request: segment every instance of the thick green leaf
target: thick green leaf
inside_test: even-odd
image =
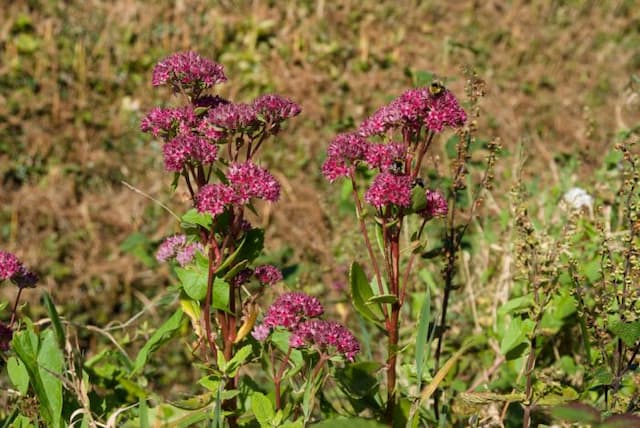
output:
[[[238,257],[239,260],[247,260],[250,262],[259,256],[263,249],[264,243],[264,230],[255,228],[248,231],[245,236],[243,245]]]
[[[202,213],[198,212],[195,208],[192,208],[183,215],[181,219],[182,222],[192,224],[199,225],[209,230],[210,230],[212,222],[212,218],[210,214],[206,213]]]
[[[417,213],[425,210],[427,206],[426,193],[424,188],[420,186],[416,185],[412,190],[411,201],[411,212]]]
[[[7,372],[10,379],[12,383],[16,388],[22,395],[26,394],[29,384],[29,374],[24,364],[18,359],[14,357],[10,357],[7,362]]]
[[[356,309],[364,318],[377,323],[382,322],[384,318],[378,305],[367,305],[366,302],[374,296],[365,274],[361,266],[357,262],[353,262],[350,271],[350,281],[353,305]]]
[[[46,398],[47,405],[51,413],[49,423],[55,427],[59,427],[61,423],[61,419],[63,403],[62,386],[61,380],[64,364],[64,356],[62,350],[58,345],[55,333],[50,328],[40,334],[40,344],[38,352],[37,361],[39,374],[42,383],[43,391],[38,391],[38,397],[41,402]]]
[[[46,309],[51,320],[53,329],[54,329],[59,348],[64,349],[66,340],[63,328],[57,311],[49,294],[50,293],[44,293],[43,298]]]
[[[258,392],[251,394],[251,407],[253,412],[261,427],[271,427],[271,422],[275,415],[274,407],[270,400],[262,393]]]
[[[372,395],[375,392],[379,382],[376,378],[376,374],[381,368],[381,364],[373,361],[365,361],[346,365],[346,367],[336,370],[336,378],[343,388],[354,398],[361,398]]]
[[[177,275],[186,294],[193,300],[200,301],[204,299],[206,295],[208,274],[208,269],[197,263],[188,266],[185,268],[177,267],[175,270]]]
[[[528,336],[534,328],[534,322],[529,319],[522,320],[521,318],[516,317],[513,318],[504,334],[501,343],[500,350],[503,355],[507,356],[508,353],[521,345],[528,342]],[[521,355],[508,355],[509,359],[518,358]]]
[[[206,392],[206,393],[176,401],[171,401],[170,404],[180,409],[187,410],[196,410],[201,409],[209,405],[214,400],[214,396],[212,392]]]
[[[503,305],[500,306],[497,311],[499,315],[503,315],[515,313],[520,313],[525,312],[533,305],[534,301],[533,294],[528,294],[516,298],[512,298]]]
[[[229,305],[229,293],[230,285],[225,281],[221,278],[216,277],[214,280],[212,294],[212,306],[217,309],[224,310],[222,311],[230,312]]]
[[[613,381],[613,376],[610,370],[607,366],[599,366],[592,370],[588,374],[588,379],[587,385],[589,389],[592,389],[604,386],[609,386]]]
[[[377,295],[372,297],[367,300],[366,304],[370,305],[373,304],[392,304],[397,302],[398,300],[397,296],[396,296],[392,294],[383,294],[381,295]]]
[[[27,321],[27,329],[15,334],[12,340],[13,348],[25,367],[29,375],[30,383],[34,389],[40,401],[40,415],[51,425],[54,418],[53,411],[49,404],[46,390],[41,377],[37,359],[38,358],[39,338],[33,329],[33,324]]]
[[[134,375],[142,369],[148,360],[150,354],[160,347],[164,343],[171,339],[181,326],[183,315],[183,311],[179,309],[161,326],[160,326],[143,347],[138,354],[136,358],[130,376]]]
[[[252,351],[252,345],[247,345],[236,351],[232,358],[227,362],[226,370],[226,374],[231,377],[235,376],[238,369],[247,359],[251,355]]]
[[[609,330],[624,342],[626,346],[633,347],[640,337],[640,321],[628,322],[624,322],[617,318],[610,318],[609,323]]]

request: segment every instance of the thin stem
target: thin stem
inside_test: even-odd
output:
[[[211,306],[213,286],[215,271],[217,267],[216,262],[215,245],[210,245],[209,258],[209,265],[207,283],[207,289],[203,311],[204,311],[204,320],[207,342],[215,360],[217,360],[217,348],[215,343],[213,340],[211,330]],[[215,239],[210,239],[210,241],[215,241]]]
[[[281,385],[282,377],[286,368],[288,364],[292,349],[290,346],[286,355],[280,366],[278,371],[276,375],[274,375],[275,396],[276,402],[276,411],[281,409]],[[274,367],[275,365],[275,359],[274,361]]]
[[[19,287],[15,302],[14,303],[12,310],[10,321],[8,328],[11,330],[17,318],[17,309],[19,302],[23,289],[23,287]]]
[[[366,247],[369,255],[376,278],[380,294],[384,294],[384,292],[380,270],[377,259],[374,253],[363,216],[363,210],[361,201],[358,194],[356,185],[354,167],[352,167],[350,171],[350,179],[351,177],[353,195],[356,208],[356,212],[362,234],[364,238]],[[382,309],[386,319],[388,320],[388,312],[385,306],[383,304]]]

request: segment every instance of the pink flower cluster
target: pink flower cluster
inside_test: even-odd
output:
[[[273,328],[282,327],[291,332],[289,343],[291,347],[298,348],[309,346],[314,346],[324,351],[330,348],[334,348],[345,356],[349,361],[353,361],[360,348],[358,342],[351,332],[339,323],[325,320],[317,319],[325,311],[317,298],[298,292],[284,293],[270,306],[262,323],[254,328],[252,334],[258,341],[265,341]]]
[[[378,208],[391,204],[399,206],[408,207],[411,205],[411,178],[406,175],[397,175],[385,172],[382,172],[376,176],[372,184],[365,194],[365,200],[372,205]]]
[[[246,203],[252,198],[263,199],[272,202],[278,201],[280,194],[280,185],[274,177],[265,169],[258,166],[251,162],[243,162],[245,163],[233,164],[229,166],[227,177],[230,185],[234,190],[240,203]]]
[[[444,88],[435,95],[428,87],[409,89],[389,104],[382,107],[362,123],[359,129],[359,134],[365,137],[384,134],[390,129],[403,128],[414,131],[418,130],[423,126],[434,132],[441,132],[445,126],[456,127],[463,125],[466,120],[466,113],[452,93]]]
[[[247,268],[243,269],[234,276],[231,282],[236,287],[243,285],[250,281],[251,277],[255,277],[262,286],[271,286],[283,279],[283,274],[278,268],[272,265],[259,265],[254,270]]]
[[[275,124],[298,115],[301,111],[301,109],[299,105],[286,98],[273,94],[266,94],[260,96],[254,100],[253,105],[254,110],[258,118],[263,121],[271,124]]]
[[[211,164],[217,159],[218,147],[207,140],[194,134],[190,134],[176,137],[168,142],[163,146],[164,163],[167,171],[180,172],[184,168],[186,163],[190,161],[205,164]]]
[[[279,269],[272,265],[260,265],[255,268],[254,274],[258,280],[262,285],[269,286],[274,284],[282,280],[283,278],[282,272]]]
[[[390,172],[395,162],[399,162],[403,167],[407,157],[407,145],[400,143],[391,143],[387,144],[370,144],[367,149],[365,159],[371,168],[377,168],[384,172]]]
[[[263,320],[262,325],[270,329],[280,326],[286,329],[293,329],[297,327],[299,323],[306,319],[318,317],[324,313],[324,309],[318,299],[301,292],[289,292],[281,295],[275,300],[268,310]]]
[[[172,172],[182,172],[186,166],[196,166],[212,164],[218,157],[218,143],[222,143],[236,134],[255,136],[261,132],[274,133],[278,130],[281,122],[300,113],[300,107],[289,99],[276,95],[264,95],[257,98],[250,104],[240,103],[232,103],[218,96],[206,95],[201,92],[227,80],[221,65],[202,57],[194,52],[185,52],[171,55],[160,62],[154,67],[152,82],[154,86],[169,85],[177,92],[182,92],[189,96],[190,105],[176,108],[153,108],[142,121],[141,130],[165,141],[163,149],[165,168]]]
[[[156,137],[161,137],[169,139],[177,135],[182,135],[190,133],[192,129],[198,125],[199,121],[193,109],[189,106],[174,108],[167,108],[157,107],[152,109],[141,122],[141,130],[150,134]]]
[[[442,217],[447,215],[448,211],[448,205],[447,201],[445,197],[441,192],[427,189],[425,193],[427,203],[426,208],[419,214],[428,219],[435,217]]]
[[[238,204],[247,204],[252,198],[262,199],[271,202],[278,201],[280,194],[280,185],[274,177],[266,170],[249,161],[244,163],[230,164],[227,175],[228,185],[218,183],[204,185],[196,196],[196,205],[199,212],[207,212],[214,216],[223,212],[226,206]]]
[[[324,350],[333,347],[340,353],[344,355],[347,360],[353,362],[360,349],[359,343],[352,333],[342,325],[333,321],[313,319],[302,322],[293,332],[290,338],[290,346],[297,348],[301,348],[307,346],[314,346]]]
[[[331,182],[335,181],[337,178],[349,176],[351,168],[358,161],[363,160],[368,149],[368,142],[359,135],[346,133],[337,135],[329,145],[327,158],[322,167],[322,174]]]
[[[203,90],[211,87],[217,84],[225,82],[227,79],[224,73],[224,69],[222,65],[207,59],[194,52],[190,51],[189,52],[177,53],[171,55],[159,62],[154,68],[152,76],[152,86],[159,86],[167,84],[171,86],[175,92],[182,90],[197,96]]]
[[[186,236],[182,234],[167,237],[159,247],[156,253],[156,259],[160,262],[164,262],[175,257],[176,261],[182,266],[189,264],[193,259],[197,250],[204,254],[204,249],[200,243],[196,242],[189,243]]]
[[[5,280],[9,280],[21,288],[30,288],[34,287],[38,280],[38,276],[34,273],[28,270],[14,254],[0,250],[0,281]]]
[[[226,135],[239,131],[246,131],[257,126],[257,118],[255,110],[253,106],[245,103],[229,103],[227,104],[222,104],[214,108],[209,110],[205,120],[203,120],[200,129],[203,134],[211,136],[216,139],[219,139]]]

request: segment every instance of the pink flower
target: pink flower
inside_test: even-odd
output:
[[[229,165],[227,177],[229,184],[234,190],[238,198],[239,203],[246,203],[252,198],[258,198],[273,202],[278,201],[280,194],[280,185],[274,177],[265,169],[261,168],[249,161],[242,163]]]
[[[348,177],[350,173],[352,167],[347,165],[344,160],[336,158],[330,157],[325,160],[322,166],[322,173],[330,182],[334,182],[336,180],[341,177]]]
[[[214,184],[208,184],[202,187],[196,197],[196,206],[199,212],[206,212],[214,216],[215,216],[223,212],[226,206],[237,202],[237,198],[235,192],[231,187],[218,183]]]
[[[271,329],[265,325],[264,324],[260,324],[260,325],[255,326],[252,332],[252,336],[257,340],[260,341],[264,341],[269,335],[271,331]]]
[[[439,217],[446,216],[448,212],[448,205],[447,201],[445,197],[441,192],[427,189],[425,193],[427,204],[425,209],[421,212],[419,214],[428,219],[435,217]]]
[[[165,139],[170,139],[176,136],[186,134],[191,134],[199,125],[199,119],[193,109],[189,106],[174,108],[165,108],[157,107],[151,110],[141,122],[141,130],[151,134],[156,137],[161,137]]]
[[[262,265],[256,267],[254,273],[259,282],[263,285],[268,286],[272,285],[282,280],[283,278],[282,272],[279,269],[272,265]]]
[[[453,94],[449,91],[443,88],[441,93],[433,94],[428,86],[408,90],[389,104],[380,108],[371,116],[363,121],[358,132],[364,137],[383,134],[392,129],[406,129],[416,131],[425,125],[434,132],[441,132],[444,126],[459,127],[466,121],[466,114]]]
[[[340,324],[336,322],[324,320],[308,320],[299,324],[294,330],[290,338],[290,346],[297,348],[303,348],[305,345],[318,347],[321,351],[327,351],[333,348],[338,352],[344,355],[347,360],[354,361],[356,355],[360,349],[359,343],[352,333],[346,328]]]
[[[463,125],[467,117],[465,112],[462,108],[453,94],[446,89],[445,92],[435,98],[424,122],[428,128],[435,132],[441,132],[445,126],[455,127],[459,127]]]
[[[188,243],[186,235],[180,234],[166,238],[159,247],[156,253],[156,259],[160,262],[164,262],[175,257],[179,264],[182,266],[189,264],[194,258],[196,251],[204,252],[204,249],[201,244],[196,242]]]
[[[182,89],[197,96],[202,90],[226,81],[227,79],[222,65],[205,58],[194,52],[190,51],[189,52],[177,53],[171,55],[159,62],[154,68],[152,78],[152,86],[159,86],[168,84],[177,92]]]
[[[181,135],[171,140],[163,146],[163,151],[165,167],[168,171],[177,172],[181,172],[187,161],[204,164],[212,164],[217,158],[218,149],[216,145],[211,143],[206,139],[193,134]]]
[[[364,120],[360,126],[358,132],[361,136],[366,137],[383,134],[390,129],[396,127],[400,122],[403,114],[396,104],[392,103],[378,109],[372,116]]]
[[[0,281],[8,279],[20,288],[33,288],[39,279],[36,274],[28,270],[14,254],[0,250]]]
[[[323,314],[324,310],[318,299],[300,292],[289,292],[278,297],[269,308],[265,316],[262,324],[270,329],[280,326],[289,329],[294,328],[305,319],[314,318]]]
[[[287,98],[273,94],[266,94],[260,96],[254,100],[253,107],[258,117],[265,122],[273,124],[277,123],[298,115],[301,111],[300,106]]]
[[[341,159],[352,162],[363,159],[366,152],[368,144],[364,138],[358,135],[345,133],[346,134],[338,134],[330,144],[327,151],[328,157],[332,158]]]
[[[184,266],[190,263],[194,258],[197,251],[204,252],[204,249],[200,243],[195,242],[186,245],[177,251],[176,256],[176,261],[181,265],[179,266]]]
[[[372,184],[365,194],[365,200],[372,205],[378,208],[387,205],[392,204],[405,207],[409,207],[411,203],[411,180],[410,176],[400,175],[396,175],[384,172],[377,175]]]
[[[19,260],[14,254],[0,250],[0,281],[12,278],[15,274],[19,272],[22,264]]]
[[[227,135],[242,130],[246,130],[255,126],[257,119],[255,109],[250,105],[242,103],[228,103],[221,104],[210,110],[200,126],[200,131],[206,135],[211,134]]]
[[[248,282],[249,282],[250,278],[253,276],[254,272],[252,269],[246,268],[244,269],[243,269],[239,272],[232,278],[231,283],[234,287],[238,287]]]
[[[401,143],[390,143],[388,144],[371,144],[367,147],[367,151],[365,157],[366,162],[373,168],[378,168],[382,171],[389,172],[396,162],[400,163],[404,171],[404,166],[407,155],[407,146]]]

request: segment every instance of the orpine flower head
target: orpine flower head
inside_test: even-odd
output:
[[[178,136],[167,143],[163,147],[164,163],[167,170],[173,172],[180,172],[188,161],[203,164],[212,164],[217,158],[218,149],[216,145],[211,143],[207,139],[194,134],[187,134]]]
[[[307,320],[297,326],[290,337],[290,346],[297,348],[301,348],[307,346],[316,347],[323,351],[330,351],[332,347],[339,353],[343,354],[346,359],[353,362],[360,349],[359,343],[352,333],[348,329],[336,322],[324,320]]]
[[[152,109],[141,122],[141,130],[146,133],[150,133],[154,136],[169,139],[181,134],[190,133],[198,126],[199,121],[193,109],[189,106],[175,108],[165,108],[157,107]]]
[[[392,103],[378,109],[373,115],[363,121],[359,128],[358,132],[361,136],[366,137],[383,134],[390,129],[399,125],[402,118],[402,113],[398,105],[394,103]]]
[[[346,133],[344,134],[338,134],[330,144],[327,150],[328,157],[352,162],[363,159],[366,152],[368,144],[364,138],[355,134]]]
[[[287,98],[274,94],[266,94],[260,96],[254,100],[253,107],[258,117],[262,120],[268,123],[275,124],[296,116],[301,112],[300,106]]]
[[[156,259],[160,262],[164,262],[175,257],[178,262],[181,266],[185,266],[192,261],[195,255],[196,251],[204,252],[204,249],[201,244],[196,242],[188,243],[185,234],[179,234],[166,238],[159,247],[156,253]]]
[[[196,196],[196,207],[199,212],[206,212],[214,216],[222,213],[227,205],[233,204],[238,202],[235,191],[231,187],[218,183],[213,184],[208,184],[202,187]]]
[[[342,159],[332,157],[328,157],[325,161],[322,166],[322,173],[330,182],[334,182],[336,180],[341,177],[348,177],[350,173],[352,166],[346,164],[344,160]]]
[[[206,135],[210,134],[215,135],[217,133],[222,136],[249,129],[257,125],[257,120],[256,112],[253,106],[243,103],[228,103],[221,104],[209,111],[206,117],[202,122],[199,129],[202,133]]]
[[[282,295],[270,306],[263,320],[263,325],[271,329],[280,326],[289,329],[295,328],[300,322],[306,319],[318,317],[324,312],[324,310],[318,299],[301,292],[290,292]]]
[[[424,122],[427,127],[434,132],[441,132],[445,126],[454,127],[459,127],[463,125],[467,118],[466,113],[459,103],[455,96],[449,90],[444,90],[444,92],[434,97],[431,108]]]
[[[372,205],[378,208],[391,204],[406,207],[410,206],[411,202],[411,177],[404,175],[397,175],[385,172],[382,172],[376,176],[371,186],[367,191],[365,195],[365,200]]]
[[[0,250],[0,281],[8,279],[20,288],[33,288],[39,279],[36,274],[28,270],[14,254]]]
[[[403,167],[406,160],[407,154],[407,145],[400,143],[391,143],[387,144],[372,144],[368,145],[365,157],[366,162],[373,168],[378,168],[384,172],[390,172],[395,163],[399,162]]]
[[[253,198],[263,199],[272,202],[278,201],[280,194],[280,185],[274,177],[265,169],[261,168],[249,161],[243,163],[233,164],[229,166],[227,177],[230,185],[236,193],[239,203],[246,203]]]
[[[194,52],[190,51],[189,52],[177,53],[173,54],[159,62],[154,68],[152,78],[152,86],[159,86],[167,84],[171,86],[175,92],[179,92],[181,89],[196,96],[203,90],[226,81],[227,79],[224,73],[224,69],[222,65],[205,58]]]
[[[262,265],[256,267],[254,273],[259,282],[263,285],[268,286],[272,285],[282,280],[283,278],[282,272],[279,269],[272,265]]]
[[[0,281],[3,280],[10,279],[21,270],[22,264],[19,260],[14,254],[0,250]]]
[[[419,214],[428,219],[435,217],[442,217],[447,215],[448,211],[448,205],[447,201],[445,197],[441,192],[427,189],[425,192],[426,202],[426,208],[421,212]]]

